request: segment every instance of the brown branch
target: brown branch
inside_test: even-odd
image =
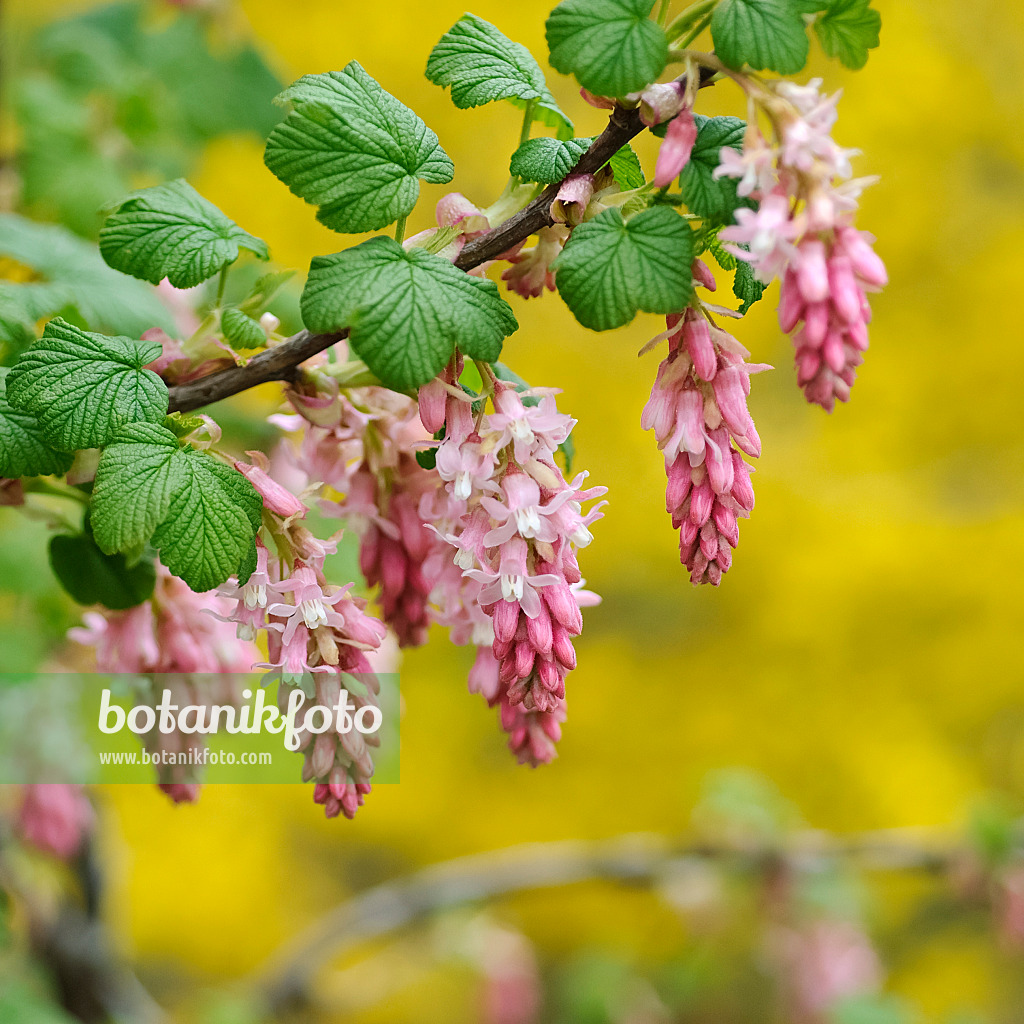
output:
[[[766,872],[784,866],[797,870],[814,870],[838,860],[853,861],[863,868],[884,871],[917,871],[933,874],[947,872],[963,859],[966,849],[938,841],[928,834],[908,828],[839,838],[818,832],[801,833],[783,845],[739,847],[709,843],[681,845],[657,834],[635,834],[607,840],[536,843],[461,858],[426,867],[406,878],[375,886],[336,907],[282,949],[254,980],[269,1015],[299,1010],[311,1003],[313,982],[319,970],[345,952],[429,918],[433,914],[518,893],[594,881],[608,881],[635,886],[659,886],[700,863],[717,863],[748,872]]]
[[[221,400],[268,381],[292,381],[298,377],[298,365],[347,336],[347,331],[334,334],[313,335],[304,329],[281,344],[254,357],[244,366],[232,367],[188,383],[171,387],[169,411],[187,412]],[[561,185],[560,181],[549,186],[525,207],[500,225],[466,245],[455,262],[455,266],[467,271],[495,258],[551,222],[550,207]],[[616,106],[612,112],[607,126],[566,176],[596,172],[620,149],[644,129],[639,108],[627,109]],[[710,85],[715,70],[702,67],[700,71],[700,88]],[[676,81],[685,82],[685,76],[680,76]]]
[[[187,412],[213,403],[261,384],[273,381],[291,381],[296,379],[299,365],[347,336],[347,331],[331,334],[314,334],[303,330],[282,343],[255,356],[242,366],[231,367],[184,384],[170,387],[169,412]]]

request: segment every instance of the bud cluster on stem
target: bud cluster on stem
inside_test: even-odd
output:
[[[667,316],[667,330],[654,341],[667,338],[670,352],[661,364],[640,424],[645,429],[654,429],[659,448],[664,453],[667,478],[666,507],[680,536],[680,560],[690,571],[692,583],[717,585],[732,563],[732,551],[739,541],[738,519],[747,517],[754,503],[749,467],[740,453],[759,458],[762,446],[746,404],[750,389],[750,375],[770,367],[745,362],[749,355],[737,340],[710,321],[710,308],[698,299],[684,313]],[[695,281],[713,289],[715,282],[707,267],[698,259],[693,268]]]

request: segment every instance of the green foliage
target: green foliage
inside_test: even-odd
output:
[[[21,356],[7,376],[7,401],[17,410],[35,414],[48,444],[65,452],[104,445],[123,424],[135,421],[158,421],[167,414],[168,388],[155,373],[142,368],[161,354],[159,343],[86,333],[58,318],[48,322],[42,338]]]
[[[560,141],[549,138],[534,138],[524,142],[513,154],[510,163],[510,173],[526,181],[548,184],[561,181],[572,169],[593,142],[593,138],[583,138]]]
[[[99,210],[126,193],[141,176],[158,180],[186,174],[207,141],[225,133],[252,132],[264,138],[279,118],[271,102],[282,86],[256,49],[249,45],[210,39],[206,18],[199,12],[182,12],[171,18],[151,19],[143,3],[133,2],[98,8],[44,27],[29,46],[20,47],[25,73],[13,76],[8,93],[20,128],[17,162],[24,205],[32,214],[59,221],[81,234],[93,237],[100,226]]]
[[[745,315],[752,305],[761,299],[767,286],[757,279],[750,264],[743,260],[736,260],[735,274],[733,286],[734,295],[741,300],[740,313]]]
[[[756,70],[770,70],[784,75],[798,73],[806,64],[809,48],[800,0],[721,0],[712,15],[711,30],[716,55],[727,65],[737,69],[747,65]]]
[[[502,340],[518,328],[516,318],[493,282],[465,274],[444,259],[417,248],[406,251],[392,239],[378,236],[344,252],[313,259],[302,300],[303,319],[310,331],[327,332],[350,328],[350,345],[386,387],[408,392],[436,376],[450,359],[456,346],[468,357],[490,361],[499,358]]]
[[[173,498],[186,482],[185,455],[174,433],[165,427],[150,423],[135,423],[124,427],[103,452],[97,470],[93,492],[91,526],[97,543],[106,554],[130,550],[148,542],[159,524],[166,516]]]
[[[174,330],[170,314],[148,286],[128,278],[107,266],[94,245],[55,225],[39,224],[14,214],[2,214],[0,218],[0,255],[11,259],[34,271],[34,279],[23,283],[0,281],[0,318],[8,322],[28,324],[57,313],[69,316],[73,310],[89,329],[137,336],[154,326]]]
[[[221,584],[244,564],[251,573],[250,557],[255,534],[261,523],[262,500],[249,481],[235,470],[198,451],[186,449],[183,462],[186,478],[184,485],[174,496],[167,516],[154,533],[153,544],[159,549],[162,562],[171,572],[180,577],[195,591],[209,590]]]
[[[912,1006],[898,997],[866,994],[846,997],[839,1001],[832,1012],[831,1019],[837,1024],[912,1024],[920,1019]]]
[[[8,402],[6,396],[6,384],[7,368],[0,368],[0,477],[13,478],[27,476],[63,474],[69,469],[73,460],[73,454],[57,451],[49,445],[34,415],[14,409]]]
[[[454,166],[433,133],[415,113],[381,88],[354,60],[341,71],[302,77],[277,98],[293,108],[289,116],[270,134],[265,153],[266,166],[299,197],[319,207],[316,219],[333,229],[350,233],[380,229],[411,212],[419,196],[419,180],[443,184],[453,179]]]
[[[156,570],[152,560],[142,559],[129,566],[125,555],[120,553],[112,555],[103,553],[87,533],[72,535],[56,535],[50,540],[49,551],[50,565],[57,579],[72,598],[83,605],[100,604],[112,610],[123,610],[139,604],[151,596],[155,586]]]
[[[212,589],[236,571],[248,556],[261,521],[262,501],[246,477],[210,456],[186,446],[182,448],[173,432],[160,425],[137,423],[124,427],[101,455],[93,496],[91,522],[97,544],[105,553],[135,549],[148,542],[159,548],[162,562],[196,591]]]
[[[621,97],[644,88],[661,74],[668,62],[668,42],[662,28],[649,18],[655,0],[563,0],[552,12],[545,25],[552,66],[562,73],[574,75],[581,85],[596,96]]]
[[[694,115],[698,133],[689,161],[680,174],[679,183],[683,200],[691,211],[712,224],[723,225],[733,223],[735,209],[739,206],[752,204],[737,196],[737,179],[725,177],[715,180],[713,173],[720,163],[720,151],[724,146],[741,150],[746,123],[738,118],[726,116],[709,118],[701,115]]]
[[[221,319],[221,325],[225,338],[234,346],[238,348],[255,348],[265,345],[267,340],[264,330],[258,322],[236,307],[225,309]]]
[[[181,178],[161,185],[135,192],[125,198],[107,220],[99,235],[100,252],[109,266],[155,285],[166,277],[175,288],[191,288],[214,276],[238,258],[241,246],[265,261],[269,255],[265,243],[244,231]]]
[[[628,143],[616,152],[609,161],[608,165],[611,169],[616,183],[625,191],[639,188],[646,183],[646,178],[637,155]]]
[[[74,1024],[75,1019],[65,1012],[49,999],[40,994],[41,985],[35,986],[25,980],[4,976],[0,988],[0,1019],[6,1024]]]
[[[807,23],[813,20],[814,28],[825,53],[852,69],[859,69],[866,63],[869,49],[879,46],[881,15],[870,6],[871,0],[723,0],[712,13],[711,28],[716,54],[731,67],[740,68],[745,64],[755,69],[776,71],[781,74],[795,74],[805,66],[808,55]]]
[[[426,78],[438,86],[450,87],[452,100],[457,107],[465,109],[508,98],[520,108],[532,102],[533,117],[557,129],[560,137],[572,136],[572,123],[559,107],[548,89],[542,70],[526,48],[510,40],[493,25],[478,16],[467,13],[445,34],[431,52],[426,67]]]
[[[870,0],[830,0],[827,8],[814,23],[814,28],[824,51],[828,56],[839,59],[846,67],[856,70],[862,68],[867,62],[869,49],[878,47],[880,40],[881,14],[870,7]]]
[[[607,330],[629,323],[639,310],[663,314],[677,312],[686,307],[693,293],[690,266],[693,256],[693,234],[685,221],[669,207],[659,206],[640,213],[626,222],[617,208],[608,209],[575,229],[564,249],[554,263],[559,292],[580,323],[593,330]]]

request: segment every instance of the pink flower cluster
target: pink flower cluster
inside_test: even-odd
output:
[[[378,587],[383,619],[395,632],[402,647],[424,644],[429,623],[428,599],[434,583],[425,565],[438,540],[419,519],[418,507],[423,495],[435,487],[436,477],[418,464],[412,452],[427,439],[416,415],[416,403],[405,397],[378,387],[359,388],[342,397],[335,386],[328,395],[310,396],[293,391],[289,397],[301,417],[275,417],[275,422],[287,429],[306,428],[292,457],[312,486],[331,488],[339,497],[324,498],[320,506],[327,514],[350,521],[360,534],[359,567],[370,584]]]
[[[522,393],[503,381],[492,381],[494,412],[474,418],[470,399],[456,388],[457,368],[451,368],[445,377],[425,386],[420,393],[421,419],[428,430],[446,429],[435,463],[444,488],[424,498],[420,512],[454,550],[441,559],[435,596],[438,620],[450,627],[455,643],[476,643],[479,651],[470,679],[470,689],[482,693],[491,705],[500,704],[502,722],[518,760],[535,764],[551,761],[565,714],[565,676],[577,664],[572,639],[582,631],[581,606],[596,603],[597,597],[584,591],[574,550],[591,542],[589,527],[601,514],[597,505],[584,514],[581,504],[606,492],[604,488],[582,489],[585,473],[567,483],[554,461],[554,452],[567,437],[575,421],[557,411],[552,392],[542,391]]]
[[[220,588],[218,594],[235,603],[229,619],[237,624],[239,635],[251,637],[262,631],[266,636],[269,662],[261,667],[278,669],[283,679],[277,696],[284,711],[293,687],[312,686],[312,692],[305,691],[299,715],[316,703],[330,709],[339,699],[342,674],[359,673],[369,692],[362,702],[370,703],[379,689],[366,654],[379,648],[386,632],[383,624],[365,613],[365,602],[350,595],[351,584],[339,588],[328,585],[323,573],[324,558],[336,548],[335,541],[319,541],[301,525],[285,524],[283,542],[294,554],[290,570],[280,558],[272,557],[262,544],[258,544],[256,569],[244,585],[231,580]],[[328,818],[342,813],[351,818],[368,789],[374,766],[361,734],[328,732],[315,737],[303,730],[300,745],[306,752],[303,779],[315,782],[314,800],[324,805]]]
[[[196,593],[158,563],[156,587],[151,599],[124,611],[88,611],[83,616],[85,625],[68,631],[70,639],[95,648],[97,668],[102,672],[172,675],[180,677],[182,685],[187,685],[187,676],[194,675],[249,672],[260,656],[258,648],[248,642],[252,636],[236,636],[223,621],[229,606],[214,592]],[[176,802],[193,802],[198,798],[200,787],[191,776],[175,771],[173,767],[159,772],[158,787]],[[201,743],[201,737],[174,734],[146,739],[147,744],[161,743],[165,749],[183,750]]]
[[[94,816],[92,806],[82,786],[77,784],[28,784],[23,789],[17,819],[17,830],[24,840],[38,849],[64,860],[70,860],[80,849],[85,838],[93,826]]]
[[[798,377],[807,399],[831,411],[836,399],[846,401],[867,344],[870,310],[866,296],[887,284],[886,267],[872,249],[872,237],[851,227],[852,217],[868,179],[850,180],[853,151],[840,148],[831,137],[839,94],[827,97],[820,93],[820,79],[803,86],[779,81],[754,97],[774,125],[776,144],[769,144],[753,121],[748,127],[742,152],[723,147],[715,176],[739,178],[738,193],[758,200],[757,210],[738,208],[735,223],[720,233],[737,257],[751,263],[759,280],[766,283],[779,276],[783,282],[779,310],[780,326],[788,334],[802,321],[804,326],[795,336]]]
[[[693,584],[710,583],[717,586],[732,563],[732,551],[739,541],[738,519],[748,517],[755,500],[749,476],[753,469],[743,460],[741,452],[755,458],[761,454],[761,443],[746,404],[752,374],[769,367],[745,362],[749,354],[731,335],[710,323],[700,303],[667,318],[669,354],[661,364],[641,421],[643,429],[653,429],[665,459],[667,478],[666,507],[680,536],[680,561],[689,569]],[[714,283],[706,267],[697,260],[694,277],[706,283]]]
[[[84,626],[69,630],[70,639],[95,648],[97,668],[103,672],[143,674],[166,673],[212,674],[249,671],[260,656],[256,647],[235,636],[234,631],[217,620],[228,608],[216,592],[196,593],[158,563],[156,587],[151,599],[124,611],[90,611],[83,614]]]

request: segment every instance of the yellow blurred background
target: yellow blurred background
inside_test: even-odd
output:
[[[756,357],[777,367],[754,379],[751,408],[764,444],[754,483],[758,501],[721,590],[690,588],[663,505],[663,466],[652,436],[638,427],[658,361],[636,353],[664,325],[645,313],[625,329],[599,335],[582,329],[556,296],[513,304],[522,329],[506,343],[504,361],[533,383],[562,387],[561,408],[577,417],[577,465],[609,488],[610,504],[580,565],[604,605],[589,611],[568,693],[569,717],[557,762],[534,772],[512,763],[492,711],[465,690],[469,653],[451,647],[442,631],[403,661],[402,783],[377,788],[354,822],[324,821],[307,787],[206,789],[198,806],[173,807],[149,787],[110,788],[101,795],[112,886],[110,914],[119,941],[132,956],[203,984],[250,973],[284,941],[347,893],[434,861],[516,843],[650,831],[683,833],[707,772],[740,765],[769,777],[812,826],[842,831],[916,825],[960,828],[972,805],[988,791],[1024,797],[1024,687],[1021,582],[1024,571],[1024,451],[1019,426],[1024,204],[1024,8],[1013,0],[876,0],[883,17],[882,46],[857,75],[815,54],[806,73],[844,90],[836,138],[862,150],[855,171],[882,177],[864,198],[858,226],[875,233],[892,282],[874,302],[871,346],[850,403],[829,416],[803,402],[774,314],[777,285],[734,332]],[[462,113],[421,74],[431,46],[464,11],[463,0],[356,2],[349,0],[239,0],[238,11],[283,79],[340,68],[353,57],[433,127],[456,164],[455,187],[483,206],[502,189],[520,128],[517,112],[500,104]],[[644,958],[683,940],[686,928],[649,896],[595,886],[510,900],[500,910],[554,956],[587,946]],[[352,244],[329,231],[263,167],[258,140],[237,137],[212,144],[191,182],[233,219],[268,242],[275,262],[304,271],[310,257]],[[916,1000],[931,1020],[960,1005],[987,1006],[994,997],[990,963],[967,939],[919,950],[896,965],[889,987]],[[422,1021],[475,1019],[472,999],[449,977],[426,972],[397,987],[389,1004],[356,1019]],[[544,58],[545,1],[476,0],[471,9]],[[605,115],[579,102],[571,81],[550,71],[550,87],[583,136],[600,131]],[[7,17],[37,23],[74,9],[54,0],[10,0]],[[745,114],[739,93],[724,83],[700,95],[700,112]],[[426,186],[408,233],[430,226],[434,201],[448,189]],[[648,170],[653,166],[653,139],[637,145]]]

